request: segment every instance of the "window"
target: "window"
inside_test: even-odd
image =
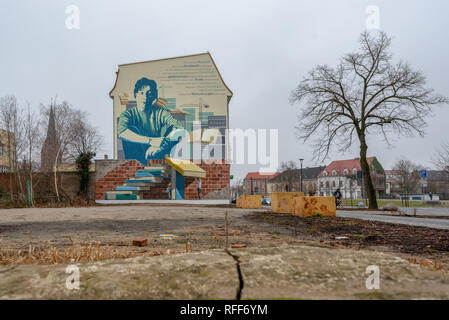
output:
[[[332,176],[336,176],[337,174],[337,173],[334,169],[332,172]]]
[[[332,187],[335,188],[336,184],[335,185],[335,181],[332,181]]]
[[[327,176],[327,172],[325,170],[323,173],[324,178],[325,177]]]
[[[343,171],[345,175],[346,175],[350,172],[346,169],[343,170],[345,171]]]

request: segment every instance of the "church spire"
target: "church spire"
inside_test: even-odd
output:
[[[50,105],[49,119],[46,138],[41,151],[41,170],[48,172],[52,172],[55,164],[56,155],[58,151],[58,137],[57,135],[55,119],[53,105]],[[61,156],[59,154],[57,164],[61,164]]]

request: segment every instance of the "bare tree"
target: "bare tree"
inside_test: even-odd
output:
[[[101,149],[103,145],[103,138],[98,132],[96,128],[90,125],[87,120],[87,114],[83,111],[73,124],[74,128],[74,134],[69,145],[68,151],[77,166],[77,172],[80,179],[80,183],[78,195],[83,197],[87,200],[89,197],[90,171],[91,160],[95,157],[97,150]]]
[[[24,121],[24,140],[26,148],[24,159],[27,161],[24,161],[24,166],[28,176],[30,182],[31,204],[34,205],[33,173],[37,167],[35,159],[36,159],[35,155],[40,149],[40,136],[38,116],[35,111],[30,110],[30,105],[28,102]]]
[[[43,128],[47,128],[48,120],[50,116],[51,109],[53,109],[54,115],[56,139],[52,142],[56,144],[54,151],[54,155],[52,155],[52,168],[55,191],[57,200],[60,201],[60,198],[58,184],[58,165],[62,159],[62,161],[68,161],[72,160],[69,150],[69,146],[72,142],[72,140],[75,135],[77,127],[77,123],[81,120],[82,114],[80,110],[73,109],[69,103],[65,101],[59,104],[56,103],[56,98],[51,101],[50,107],[41,106],[42,114],[44,115],[43,120],[44,123]]]
[[[73,135],[70,140],[67,146],[67,156],[74,161],[81,154],[91,153],[95,153],[99,150],[104,146],[103,137],[99,133],[96,127],[91,126],[87,119],[87,113],[81,112],[74,118],[73,127]]]
[[[397,172],[395,174],[397,177],[397,182],[403,193],[411,193],[418,192],[420,179],[419,171],[422,167],[406,159],[399,159],[395,164],[392,169]]]
[[[103,143],[102,136],[100,136],[97,129],[89,124],[87,118],[87,113],[78,109],[73,108],[68,102],[64,101],[58,105],[55,98],[51,103],[50,107],[41,106],[41,111],[44,115],[43,120],[45,124],[42,128],[47,128],[47,124],[50,116],[50,109],[53,108],[56,136],[56,145],[55,154],[53,158],[54,185],[57,200],[60,201],[58,182],[58,165],[59,161],[72,163],[77,159],[80,154],[94,153],[102,147]]]
[[[291,161],[281,162],[279,170],[281,173],[277,180],[281,183],[277,186],[278,191],[294,191],[300,189],[300,176],[297,171],[297,165],[294,161],[290,160]]]
[[[334,145],[340,151],[346,151],[351,147],[355,137],[360,144],[360,160],[366,186],[370,208],[377,209],[377,200],[367,160],[367,136],[371,134],[381,134],[388,145],[392,136],[417,134],[423,136],[426,123],[425,118],[431,113],[433,105],[449,102],[446,98],[425,87],[426,79],[422,72],[414,71],[408,63],[402,61],[393,64],[390,52],[391,38],[382,32],[377,37],[365,31],[360,38],[360,52],[346,54],[335,69],[325,65],[320,65],[314,68],[291,93],[290,103],[305,101],[307,105],[299,115],[298,138],[306,141],[317,137],[314,144],[315,158],[325,159]]]
[[[19,159],[24,147],[23,140],[23,112],[18,106],[16,97],[11,94],[0,99],[0,122],[2,127],[6,130],[7,138],[7,151],[10,176],[10,195],[12,200],[14,197],[14,189],[13,191],[14,181],[18,180],[20,189],[22,190],[21,196],[23,196],[23,192],[19,174]]]
[[[433,162],[436,166],[442,170],[448,170],[449,172],[449,141],[446,141],[441,143],[441,145],[437,148],[435,156],[433,160]]]

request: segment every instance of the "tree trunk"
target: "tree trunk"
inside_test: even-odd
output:
[[[30,141],[29,144],[29,172],[30,186],[30,190],[31,206],[35,207],[34,206],[34,200],[33,181],[33,175],[32,156],[32,141]]]
[[[54,182],[56,197],[58,202],[60,202],[58,187],[57,178],[57,168],[54,168]]]
[[[55,190],[58,203],[60,200],[58,188],[57,175],[58,161],[59,155],[61,151],[62,144],[58,147],[58,152],[57,150],[56,157],[54,163],[54,180]]]
[[[360,162],[362,170],[367,196],[369,203],[369,209],[378,209],[375,189],[373,183],[369,166],[366,156],[367,154],[367,148],[368,148],[366,143],[365,136],[361,134],[360,139]]]
[[[14,172],[13,168],[13,164],[12,153],[11,149],[12,142],[9,126],[8,127],[8,142],[7,140],[8,146],[8,155],[9,169],[9,173],[10,193],[10,197],[11,201],[15,201],[14,197],[13,182],[13,172]]]

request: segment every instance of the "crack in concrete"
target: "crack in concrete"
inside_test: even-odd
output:
[[[239,286],[236,291],[236,300],[241,300],[242,291],[244,287],[244,282],[242,274],[240,267],[240,263],[239,258],[238,256],[234,255],[227,249],[225,249],[226,253],[232,257],[235,261],[236,263],[236,267],[238,275],[239,281]]]

